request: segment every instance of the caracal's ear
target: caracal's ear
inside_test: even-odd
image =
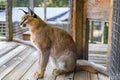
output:
[[[37,18],[37,16],[28,6],[28,9],[29,15],[35,18]]]
[[[22,9],[18,9],[21,10],[26,14],[27,14],[29,13],[25,11]]]

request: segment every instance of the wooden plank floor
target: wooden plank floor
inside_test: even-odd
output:
[[[7,42],[0,44],[0,80],[36,80],[35,76],[34,78],[34,73],[37,69],[38,63],[38,56],[37,51],[33,48],[27,45],[19,44],[21,43],[11,42]],[[105,76],[99,73],[98,74],[94,74],[84,71],[78,72],[67,74],[62,75],[58,76],[52,76],[52,73],[53,67],[51,67],[50,62],[48,67],[47,65],[47,69],[45,73],[44,79],[41,80],[107,80],[109,79]],[[91,57],[90,59],[92,59],[92,54]]]

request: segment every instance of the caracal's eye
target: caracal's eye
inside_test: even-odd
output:
[[[27,17],[25,17],[21,20],[27,19]]]
[[[27,20],[27,18],[25,17],[23,18],[22,19],[22,20],[20,24],[21,25],[23,25]]]

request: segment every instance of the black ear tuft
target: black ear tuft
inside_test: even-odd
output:
[[[35,18],[37,18],[37,16],[28,6],[28,9],[29,15]]]
[[[18,9],[21,10],[26,14],[27,14],[29,13],[25,11],[22,9]]]
[[[32,16],[35,18],[37,18],[37,15],[35,14]]]

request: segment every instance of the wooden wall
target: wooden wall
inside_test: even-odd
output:
[[[85,0],[72,0],[72,4],[71,19],[71,30],[70,31],[73,38],[76,43],[77,52],[80,54],[80,58],[84,59],[88,59],[88,29],[86,25],[87,19],[87,11],[86,13],[87,6]]]
[[[109,20],[110,6],[110,0],[85,0],[89,2],[87,2],[88,8],[87,10],[88,18],[95,19],[107,20],[108,21]]]
[[[110,4],[110,0],[72,0],[72,5],[71,9],[72,7],[71,16],[71,27],[70,31],[73,38],[76,43],[76,47],[79,54],[80,54],[80,58],[84,59],[88,59],[88,44],[89,30],[88,19],[93,19],[107,21],[109,20]]]

